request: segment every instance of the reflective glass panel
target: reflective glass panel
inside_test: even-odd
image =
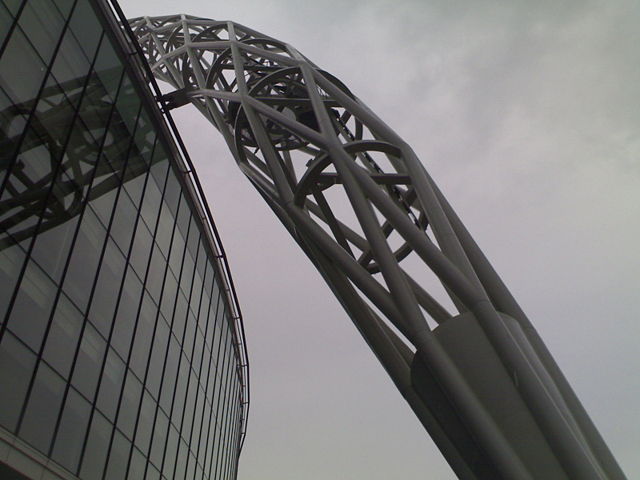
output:
[[[71,388],[68,393],[60,424],[55,441],[52,456],[59,463],[72,472],[76,471],[80,457],[87,430],[91,406],[75,389]]]
[[[0,414],[0,424],[10,431],[14,430],[24,403],[32,373],[36,363],[36,356],[14,336],[6,332],[0,344],[0,380]]]
[[[57,374],[50,368],[41,362],[36,375],[19,432],[20,436],[44,453],[48,453],[49,449],[60,410],[65,384],[64,379]]]

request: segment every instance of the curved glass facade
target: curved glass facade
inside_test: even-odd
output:
[[[191,180],[141,74],[109,9],[102,2],[83,0],[10,0],[0,3],[0,331],[0,462],[32,478],[45,471],[53,478],[114,479],[193,479],[234,478],[246,413],[246,360],[237,311],[212,231]]]

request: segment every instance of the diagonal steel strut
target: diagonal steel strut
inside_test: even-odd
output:
[[[318,67],[291,46],[236,23],[178,15],[130,19],[129,24],[155,77],[176,89],[159,100],[169,109],[192,103],[221,132],[237,163],[319,271],[460,479],[621,479],[625,477],[537,333],[416,156],[412,149],[336,78]],[[413,257],[440,282],[455,309],[448,309],[402,267],[408,257]]]

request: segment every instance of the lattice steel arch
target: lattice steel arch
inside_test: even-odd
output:
[[[237,163],[319,271],[458,476],[464,479],[622,479],[626,478],[537,333],[410,147],[336,78],[316,66],[292,46],[238,24],[183,15],[135,18],[128,22],[156,77],[176,89],[158,100],[167,109],[191,103],[221,132]],[[452,313],[402,267],[406,257],[414,256],[440,281],[456,310]]]

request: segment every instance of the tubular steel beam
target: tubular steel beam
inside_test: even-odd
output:
[[[292,46],[236,23],[176,15],[130,19],[129,24],[155,76],[176,89],[158,99],[164,108],[176,108],[191,102],[222,134],[237,163],[320,272],[457,475],[463,479],[554,479],[621,480],[626,478],[533,327],[409,146],[334,76],[316,66]],[[443,305],[400,265],[409,257],[436,276],[455,310],[451,311]]]

